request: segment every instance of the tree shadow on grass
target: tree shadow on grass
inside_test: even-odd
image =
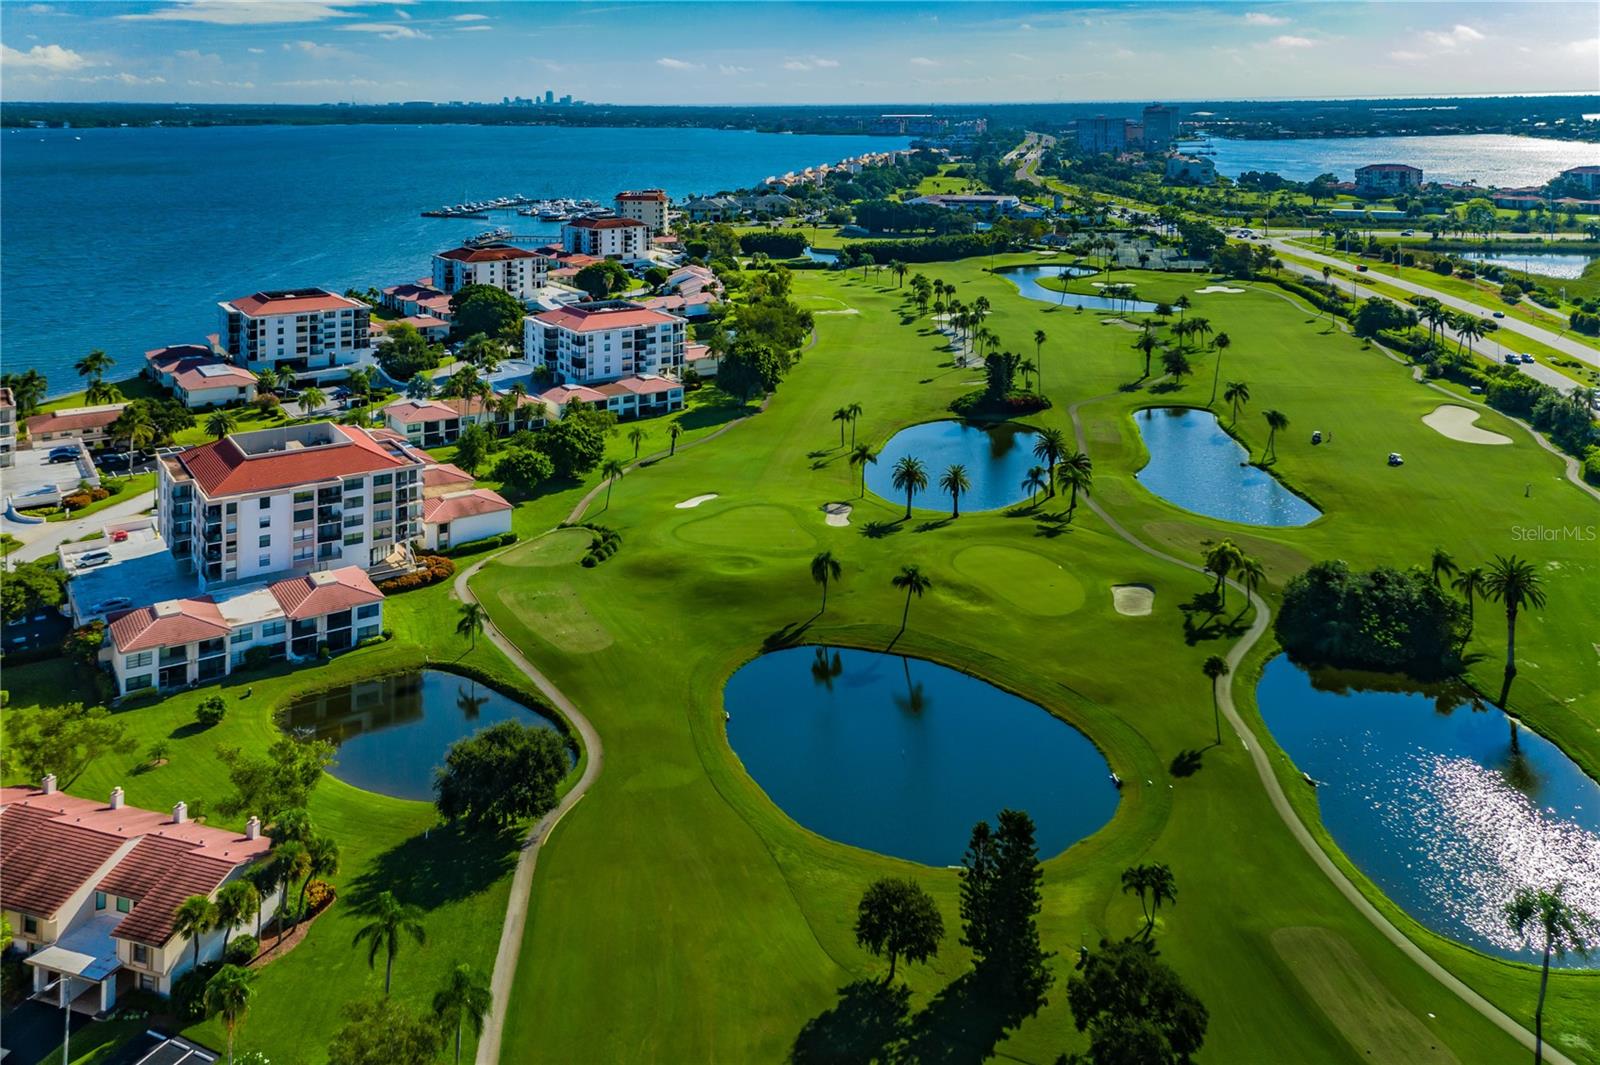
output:
[[[1180,612],[1184,615],[1183,626],[1185,640],[1188,645],[1193,646],[1202,641],[1236,637],[1244,632],[1246,628],[1242,621],[1243,614],[1228,618],[1222,616],[1224,605],[1216,592],[1204,591],[1195,594],[1191,599],[1179,606]]]
[[[443,904],[473,897],[513,871],[522,841],[517,829],[470,831],[460,826],[444,825],[411,838],[379,855],[369,868],[353,879],[344,890],[344,899],[359,913],[373,905],[380,892],[391,891],[400,901],[431,910]]]
[[[921,533],[939,530],[949,526],[955,519],[948,517],[943,518],[927,520],[914,527],[913,531]]]
[[[905,1037],[905,1027],[909,1012],[910,990],[903,984],[887,985],[880,981],[862,979],[839,988],[839,1002],[805,1023],[791,1047],[789,1061],[795,1065],[851,1065],[893,1061],[893,1047]]]
[[[900,531],[901,523],[877,520],[866,522],[861,528],[862,535],[871,539],[881,539]]]
[[[203,725],[195,721],[191,721],[176,727],[169,732],[169,738],[179,740],[189,738],[207,730],[209,726]]]
[[[816,615],[812,617],[802,622],[789,622],[766,636],[763,641],[763,651],[771,651],[795,646],[800,644]]]
[[[1176,754],[1169,765],[1169,773],[1176,778],[1187,778],[1198,772],[1203,766],[1203,749],[1185,749]]]
[[[897,1060],[918,1065],[978,1065],[991,1059],[996,1046],[1008,1029],[1014,1028],[1043,1005],[1042,999],[1030,1004],[1008,1003],[986,993],[977,973],[968,972],[943,989],[909,1022],[909,1033]]]
[[[760,406],[726,395],[717,401],[699,405],[682,413],[676,420],[687,430],[706,428],[723,424],[736,419],[758,413]]]

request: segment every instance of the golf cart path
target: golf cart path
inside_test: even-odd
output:
[[[1266,601],[1230,579],[1227,583],[1248,597],[1256,612],[1250,627],[1225,656],[1230,672],[1215,683],[1220,709],[1249,753],[1275,811],[1308,855],[1345,898],[1390,942],[1468,1005],[1531,1051],[1536,1047],[1534,1034],[1435,961],[1380,912],[1324,851],[1295,812],[1271,766],[1268,755],[1234,705],[1231,683],[1241,661],[1265,632],[1272,615]],[[1148,545],[1127,530],[1091,496],[1084,500],[1095,514],[1130,545],[1155,558],[1198,573],[1206,574],[1205,567],[1173,556]],[[1087,440],[1080,417],[1081,406],[1121,395],[1114,393],[1077,402],[1068,408],[1078,449],[1087,452]],[[1543,1048],[1544,1058],[1553,1065],[1576,1065],[1547,1041]]]

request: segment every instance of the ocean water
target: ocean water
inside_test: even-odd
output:
[[[1341,180],[1353,180],[1355,167],[1382,162],[1401,162],[1422,168],[1425,180],[1449,183],[1475,182],[1481,186],[1514,187],[1543,184],[1565,169],[1581,165],[1600,165],[1600,143],[1491,134],[1404,137],[1342,138],[1276,140],[1237,140],[1213,137],[1209,143],[1218,172],[1232,178],[1249,170],[1274,171],[1291,180],[1304,181],[1330,171]]]
[[[513,194],[609,200],[621,188],[663,187],[675,198],[755,184],[770,175],[909,144],[904,138],[788,135],[705,129],[656,129],[359,125],[5,131],[0,138],[0,361],[8,373],[34,367],[49,378],[53,395],[77,390],[72,364],[90,349],[101,348],[117,359],[114,377],[137,372],[145,350],[169,343],[197,341],[217,328],[216,302],[267,288],[322,286],[334,289],[378,287],[427,275],[431,254],[493,226],[508,225],[519,233],[555,233],[559,226],[507,212],[482,220],[421,218],[422,209]]]

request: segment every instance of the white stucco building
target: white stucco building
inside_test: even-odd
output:
[[[542,353],[546,364],[562,383],[593,384],[639,374],[679,375],[684,364],[685,322],[680,318],[623,299],[579,304],[524,318],[524,350],[531,359]]]
[[[644,223],[648,227],[651,236],[660,236],[670,232],[668,209],[669,199],[664,190],[657,188],[619,192],[614,199],[614,210],[619,217]]]
[[[600,258],[620,259],[626,261],[645,259],[648,255],[651,234],[649,226],[644,222],[622,217],[591,218],[586,216],[564,223],[561,230],[564,251]]]
[[[444,294],[452,294],[469,285],[488,285],[503,289],[521,301],[529,300],[547,282],[548,260],[535,252],[508,244],[496,243],[477,246],[456,248],[434,254],[432,266],[433,287]]]
[[[218,351],[235,364],[253,372],[269,366],[276,371],[299,377],[339,376],[370,355],[370,308],[365,303],[318,288],[264,291],[218,304],[222,330],[214,338]]]

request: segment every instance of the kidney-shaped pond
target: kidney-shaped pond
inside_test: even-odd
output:
[[[803,647],[769,653],[745,665],[730,678],[725,693],[729,744],[757,784],[794,820],[827,838],[937,867],[959,862],[974,824],[1008,808],[1024,810],[1035,820],[1040,855],[1050,857],[1102,827],[1113,815],[1118,797],[1105,759],[1083,734],[1036,705],[955,670],[916,659],[864,651]]]
[[[1066,265],[1027,265],[999,269],[994,272],[1014,283],[1025,298],[1057,305],[1118,313],[1150,313],[1155,311],[1157,304],[1147,301],[1128,298],[1112,298],[1101,295],[1076,293],[1048,288],[1040,283],[1040,278],[1071,279],[1091,275],[1098,272],[1092,269]],[[1121,283],[1108,280],[1107,285]]]
[[[1322,514],[1317,508],[1282,485],[1273,475],[1247,463],[1249,456],[1245,449],[1222,429],[1215,415],[1208,411],[1183,408],[1149,408],[1137,412],[1134,419],[1150,456],[1150,462],[1135,475],[1138,481],[1155,494],[1186,510],[1227,521],[1263,526],[1288,527],[1306,525]]]
[[[521,703],[470,679],[438,670],[424,670],[358,682],[297,700],[280,713],[279,725],[294,734],[332,741],[338,747],[337,763],[328,770],[336,777],[361,789],[405,799],[432,800],[435,769],[442,765],[448,748],[456,741],[507,719],[553,730],[554,723]]]
[[[1281,655],[1267,664],[1257,691],[1258,706],[1269,729],[1300,770],[1315,778],[1322,820],[1339,846],[1386,894],[1422,924],[1494,955],[1533,960],[1506,925],[1502,908],[1518,888],[1565,883],[1566,900],[1590,913],[1600,913],[1600,786],[1551,743],[1525,729],[1513,741],[1509,718],[1498,709],[1451,693],[1356,688],[1345,674],[1306,672]],[[1566,965],[1583,965],[1582,959],[1569,954]]]
[[[914,505],[931,509],[949,508],[950,497],[937,486],[948,466],[963,465],[972,488],[962,493],[960,501],[962,511],[992,510],[1008,506],[1030,496],[1023,484],[1030,467],[1041,464],[1032,451],[1039,438],[1037,432],[1009,422],[987,428],[952,420],[942,420],[913,425],[895,434],[881,449],[876,464],[866,467],[866,486],[882,498],[903,503],[906,495],[893,485],[895,464],[907,455],[923,462],[929,487],[915,496]]]

